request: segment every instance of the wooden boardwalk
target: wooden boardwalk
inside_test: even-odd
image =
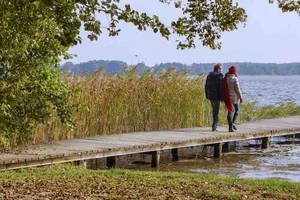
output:
[[[262,138],[266,147],[270,137],[296,134],[300,133],[300,116],[294,117],[290,117],[264,120],[248,123],[238,125],[238,131],[229,134],[227,127],[220,127],[220,132],[212,132],[210,127],[198,128],[191,128],[171,130],[147,132],[141,132],[121,134],[106,136],[93,137],[54,142],[50,144],[30,146],[15,153],[1,153],[0,162],[0,170],[14,169],[58,163],[78,161],[85,161],[100,158],[106,158],[110,166],[114,166],[114,157],[116,156],[149,152],[153,154],[152,161],[152,166],[157,166],[159,161],[159,151],[163,150],[172,149],[175,154],[179,148],[203,145],[215,145],[215,158],[221,155],[222,144],[235,141]]]

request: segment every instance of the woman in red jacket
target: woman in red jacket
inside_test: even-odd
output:
[[[242,97],[242,93],[240,89],[239,82],[237,74],[237,70],[235,66],[231,66],[228,70],[230,71],[225,74],[224,83],[224,101],[227,111],[228,111],[227,118],[228,123],[229,127],[229,132],[234,132],[234,130],[237,130],[235,123],[240,110],[239,107],[239,103],[242,103],[243,101]],[[234,112],[233,119],[232,117],[232,113]]]

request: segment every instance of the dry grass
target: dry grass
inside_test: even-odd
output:
[[[69,130],[63,125],[62,125],[57,117],[53,117],[47,124],[39,126],[33,137],[33,142],[45,142],[53,140],[71,139],[75,137],[84,137],[98,135],[106,135],[130,132],[171,129],[177,128],[211,126],[211,107],[208,100],[206,100],[204,92],[204,77],[200,76],[190,79],[190,74],[186,72],[178,73],[173,69],[159,75],[154,75],[149,73],[145,73],[141,76],[137,76],[137,71],[134,69],[125,71],[119,75],[104,75],[101,71],[91,76],[79,77],[67,77],[66,80],[69,85],[75,92],[71,100],[76,104],[79,104],[78,109],[74,112],[76,125],[73,130]],[[300,114],[300,109],[293,104],[287,104],[277,107],[271,106],[260,108],[254,103],[244,103],[241,108],[242,112],[239,119],[240,122],[252,121],[258,119]],[[227,115],[223,106],[220,111],[220,120],[221,124],[226,124],[225,115]]]
[[[0,173],[0,199],[101,199],[181,199],[230,200],[252,200],[263,199],[282,200],[299,199],[300,195],[299,190],[300,184],[279,180],[271,180],[245,179],[224,177],[208,174],[195,174],[164,172],[144,172],[115,169],[107,171],[94,171],[68,165],[56,165],[44,168],[34,168],[25,170],[4,172]]]

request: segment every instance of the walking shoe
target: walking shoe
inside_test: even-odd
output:
[[[233,130],[237,130],[237,128],[235,124],[233,122],[232,125]]]
[[[237,113],[235,113],[233,117],[232,124],[232,128],[235,130],[237,130],[235,123],[236,120],[239,114]]]
[[[219,132],[219,128],[217,126],[213,126],[215,127],[212,127],[212,131],[215,132]]]

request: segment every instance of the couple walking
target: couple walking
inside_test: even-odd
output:
[[[222,101],[224,101],[227,112],[228,111],[227,115],[227,119],[229,127],[229,132],[234,132],[234,130],[237,130],[235,123],[240,111],[239,104],[243,102],[242,95],[240,88],[237,74],[237,70],[235,66],[231,66],[223,79],[223,66],[220,64],[216,64],[214,67],[214,71],[209,73],[206,80],[205,89],[206,98],[210,101],[212,106],[213,120],[212,131],[218,131],[218,119],[220,103]],[[234,114],[232,118],[233,111]]]

